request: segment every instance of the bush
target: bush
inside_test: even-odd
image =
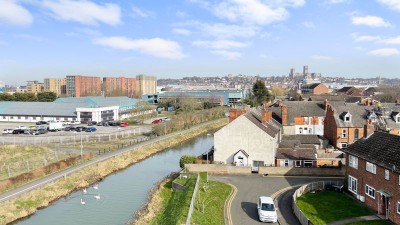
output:
[[[180,167],[183,168],[184,168],[185,164],[195,164],[196,160],[196,156],[184,155],[180,158]]]

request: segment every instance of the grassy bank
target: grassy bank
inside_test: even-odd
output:
[[[200,127],[198,129],[191,131],[187,130],[176,136],[141,148],[112,158],[108,160],[86,168],[79,171],[65,178],[52,183],[43,188],[37,189],[22,195],[17,199],[15,199],[5,202],[0,205],[0,224],[6,224],[34,213],[40,208],[45,207],[59,198],[67,195],[73,191],[81,188],[86,187],[112,173],[127,167],[167,148],[171,147],[208,131],[216,129],[223,126],[227,123],[227,120],[219,120],[218,122]]]
[[[180,184],[185,186],[186,189],[181,191],[172,191],[172,179],[168,180],[162,187],[161,189],[154,193],[148,204],[147,208],[151,209],[135,223],[136,225],[153,224],[184,224],[186,220],[192,195],[197,177],[192,175],[189,179],[184,179],[178,180]],[[202,173],[199,185],[199,189],[197,193],[196,200],[191,222],[194,224],[214,225],[224,224],[224,204],[231,191],[231,187],[223,183],[211,181],[207,182],[205,173]]]
[[[332,222],[348,218],[370,215],[374,214],[370,210],[359,203],[349,196],[343,193],[338,192],[326,191],[313,193],[309,192],[299,197],[296,202],[299,207],[311,222],[316,225],[323,225]]]

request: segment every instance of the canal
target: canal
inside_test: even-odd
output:
[[[154,185],[172,172],[176,172],[180,170],[179,165],[179,160],[182,155],[199,155],[210,149],[213,144],[213,136],[209,135],[203,135],[157,154],[145,160],[107,177],[100,182],[86,189],[86,194],[82,191],[73,192],[69,196],[59,199],[46,208],[40,210],[35,214],[14,224],[21,225],[69,225],[73,224],[80,225],[123,225],[135,218],[135,213],[143,207],[148,197],[149,192]]]

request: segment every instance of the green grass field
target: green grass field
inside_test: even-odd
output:
[[[374,214],[368,209],[349,196],[343,193],[338,192],[326,191],[313,193],[309,192],[301,196],[297,199],[297,204],[310,221],[315,225],[323,225],[331,222],[349,218],[370,215]]]

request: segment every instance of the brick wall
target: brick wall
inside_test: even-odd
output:
[[[389,219],[396,224],[400,224],[400,214],[397,213],[397,204],[400,200],[400,196],[399,173],[394,172],[391,170],[389,170],[389,180],[385,180],[385,168],[376,165],[376,174],[366,171],[366,160],[358,158],[358,169],[347,166],[347,175],[351,175],[357,179],[357,194],[365,197],[365,204],[370,208],[376,212],[378,212],[378,203],[381,204],[382,202],[382,198],[381,194],[376,191],[383,190],[393,195],[389,199]],[[368,185],[375,189],[375,199],[365,194],[366,185]],[[357,195],[353,193],[354,196],[357,197]]]
[[[313,94],[318,95],[322,94],[326,94],[329,93],[329,88],[328,88],[324,85],[322,84],[320,84],[313,89]]]

